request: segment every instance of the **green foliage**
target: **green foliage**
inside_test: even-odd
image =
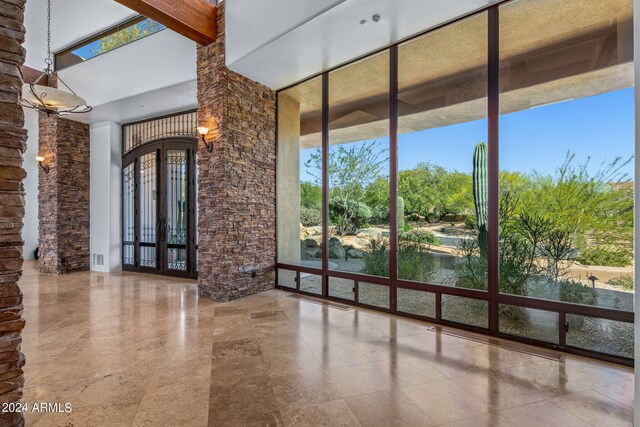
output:
[[[435,273],[435,263],[433,255],[427,248],[417,243],[405,240],[401,240],[398,244],[398,277],[405,280],[424,282],[430,282]],[[363,260],[364,264],[362,274],[384,277],[389,277],[389,259],[388,240],[381,238],[377,238],[370,241],[367,246]]]
[[[632,260],[632,252],[625,248],[616,247],[595,246],[586,249],[577,259],[578,262],[587,265],[625,267],[631,264]]]
[[[426,163],[419,163],[416,168],[398,172],[398,191],[404,199],[405,205],[405,214],[420,214],[435,222],[439,220],[444,214],[454,214],[469,213],[474,211],[472,196],[472,180],[470,175],[454,171],[448,171],[444,168]]]
[[[589,305],[596,304],[596,290],[589,286],[573,280],[564,280],[559,283],[559,292],[560,300],[566,302]]]
[[[424,230],[416,229],[417,230],[403,232],[399,234],[398,239],[402,241],[409,241],[421,244],[432,245],[438,245],[442,242],[432,233]]]
[[[318,226],[322,225],[322,211],[317,209],[302,207],[300,213],[300,219],[302,226],[309,227]]]
[[[465,226],[469,229],[475,229],[477,228],[476,217],[474,216],[468,216],[465,220],[464,222]]]
[[[609,280],[607,283],[614,286],[617,286],[623,289],[628,290],[633,290],[634,288],[634,279],[632,275],[625,275],[617,277],[616,277]]]
[[[149,19],[148,19],[132,26],[116,32],[99,40],[98,48],[92,51],[92,55],[98,55],[109,51],[151,34],[165,28],[163,25]]]
[[[372,215],[371,209],[363,202],[367,187],[380,178],[384,165],[389,159],[385,157],[388,150],[380,146],[377,141],[371,141],[358,144],[347,144],[331,146],[328,154],[329,164],[328,168],[330,195],[330,220],[336,227],[338,234],[350,234],[356,231],[359,226],[370,219]],[[310,159],[305,163],[308,173],[316,178],[316,184],[320,185],[323,177],[317,172],[322,170],[322,153],[320,149],[311,155]]]
[[[300,186],[301,206],[306,208],[315,209],[322,209],[322,190],[321,186],[308,182],[301,182]]]
[[[344,200],[336,197],[330,199],[329,206],[329,215],[330,223],[337,225],[342,234],[353,234],[359,229],[369,222],[373,214],[372,210],[365,203],[348,200]]]

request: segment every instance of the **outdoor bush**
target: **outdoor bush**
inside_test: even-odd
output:
[[[429,250],[421,245],[414,242],[401,240],[398,244],[398,277],[405,280],[428,282],[432,279],[435,273],[435,263],[433,255]],[[389,259],[388,240],[381,238],[370,240],[366,248],[363,259],[364,264],[362,273],[364,274],[385,277],[389,277]]]
[[[416,229],[414,230],[404,232],[399,234],[399,240],[409,241],[421,244],[434,245],[438,245],[442,242],[432,233],[425,230]]]
[[[596,291],[592,287],[573,280],[563,280],[558,282],[559,288],[559,297],[561,301],[579,304],[594,305],[596,301]]]
[[[308,227],[318,226],[322,224],[322,214],[321,210],[310,208],[302,207],[300,213],[300,221],[303,226]]]
[[[475,229],[477,226],[476,221],[476,217],[472,215],[471,215],[467,217],[464,222],[465,226],[469,229]]]
[[[412,227],[409,223],[405,223],[403,227],[403,231],[407,232],[413,230],[413,225]]]
[[[631,264],[632,260],[632,252],[624,248],[609,248],[602,246],[595,246],[585,249],[577,259],[581,263],[587,265],[625,267]]]
[[[634,279],[632,275],[625,275],[617,277],[616,277],[609,280],[607,283],[614,286],[617,286],[623,289],[628,290],[633,290],[634,288]]]
[[[346,211],[344,201],[332,198],[329,205],[330,209],[330,217],[331,223],[336,225],[337,232],[342,235],[355,233],[357,229],[363,228],[363,225],[369,223],[372,216],[371,208],[362,202],[356,202],[348,201],[346,204]]]

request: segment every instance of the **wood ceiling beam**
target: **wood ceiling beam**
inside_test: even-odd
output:
[[[151,19],[164,25],[174,31],[202,45],[208,45],[215,41],[217,28],[216,27],[217,7],[205,0],[114,0],[119,3]]]

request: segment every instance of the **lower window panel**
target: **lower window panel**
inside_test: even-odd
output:
[[[634,324],[630,323],[572,314],[567,314],[566,318],[568,325],[568,330],[566,334],[566,345],[582,349],[595,351],[616,356],[620,356],[628,358],[633,358],[634,354]]]
[[[290,288],[295,289],[296,287],[296,272],[290,270],[278,269],[278,285],[282,287]]]
[[[516,336],[557,344],[559,343],[559,314],[554,312],[502,304],[499,304],[499,326],[500,332]]]
[[[398,288],[397,291],[397,310],[405,313],[432,318],[436,318],[436,297],[433,293],[410,289]]]
[[[389,309],[390,301],[390,288],[384,285],[374,284],[366,282],[359,282],[358,287],[358,297],[359,303],[382,308]]]
[[[354,285],[354,280],[333,277],[329,277],[328,290],[329,296],[343,299],[351,301],[355,300],[353,291]]]
[[[322,295],[322,276],[313,274],[305,273],[300,272],[300,290],[306,292],[318,295]]]
[[[467,325],[484,328],[488,328],[488,302],[485,300],[480,300],[469,298],[450,295],[442,295],[442,319]]]

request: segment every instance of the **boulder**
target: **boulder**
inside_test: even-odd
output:
[[[322,226],[312,226],[314,227],[310,227],[306,228],[307,235],[312,236],[321,236],[322,234]]]
[[[322,258],[322,249],[318,247],[314,247],[316,248],[308,248],[304,250],[305,255],[311,258]]]
[[[350,258],[357,259],[362,259],[364,255],[364,252],[358,249],[351,249],[347,252],[347,256]]]
[[[319,246],[317,241],[315,239],[311,238],[307,238],[305,239],[304,240],[304,245],[308,248],[316,248]]]
[[[342,245],[342,241],[338,238],[334,236],[329,239],[328,246],[328,252],[329,258],[336,259],[344,259],[346,256],[346,252]]]
[[[344,259],[346,256],[346,252],[342,246],[334,245],[335,246],[330,246],[328,250],[329,258],[334,259]]]
[[[356,231],[356,237],[369,239],[378,238],[382,236],[382,230],[375,228],[369,228],[367,229],[360,229]]]

